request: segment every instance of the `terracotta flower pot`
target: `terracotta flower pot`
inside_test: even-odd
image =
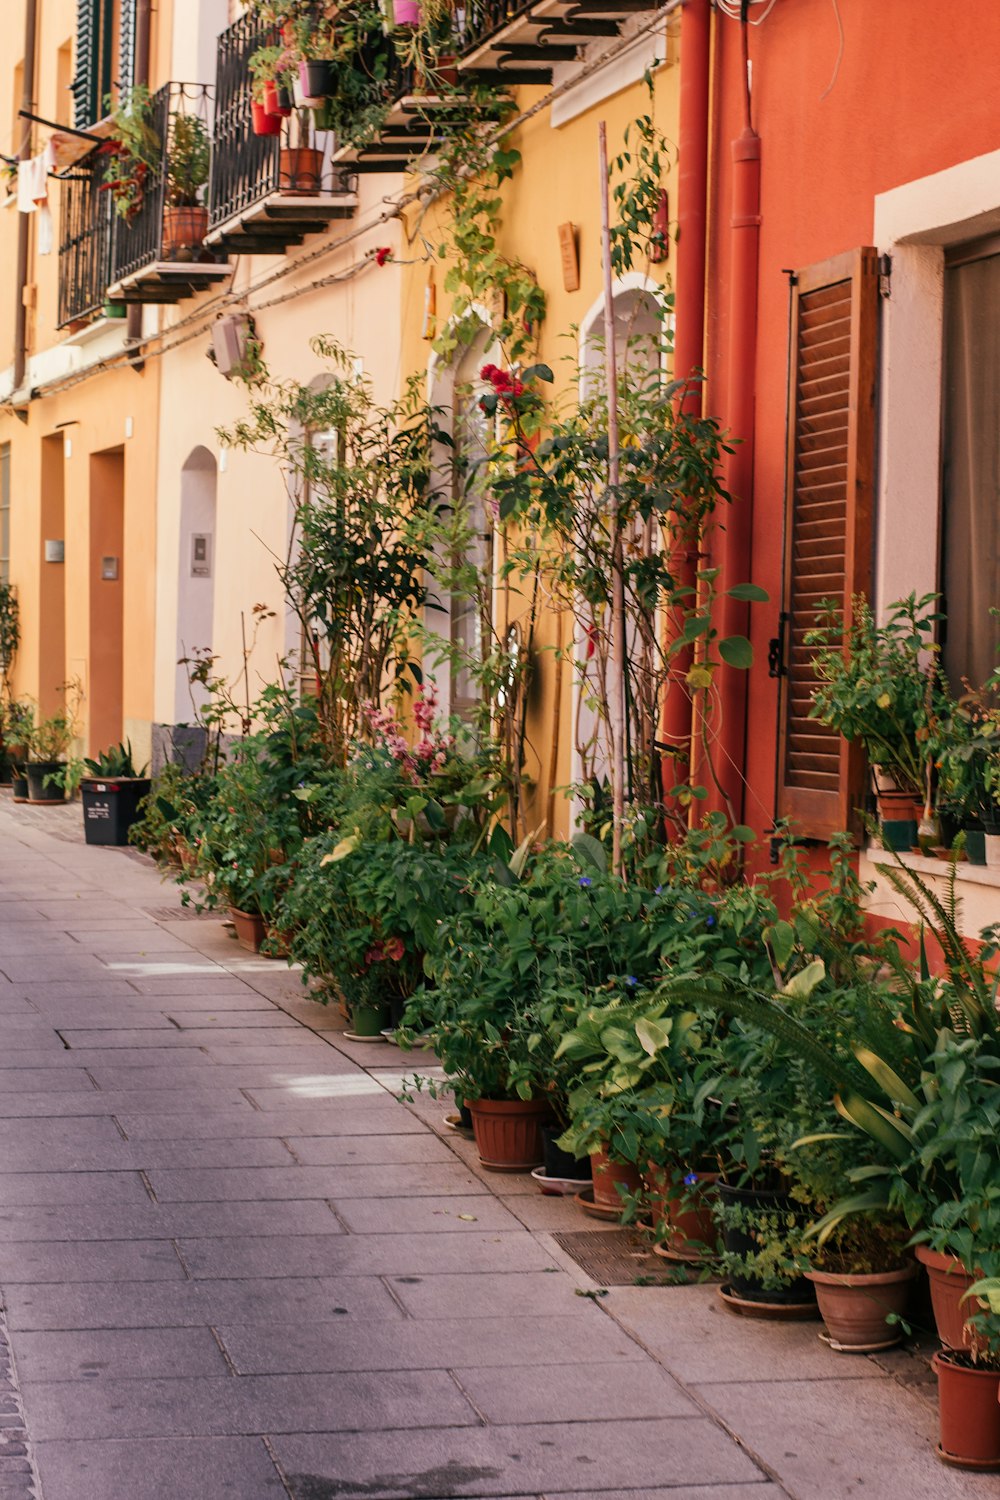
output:
[[[268,114],[282,118],[287,118],[292,113],[292,103],[288,90],[279,86],[273,81],[266,81],[263,87],[263,105]]]
[[[548,1104],[542,1100],[521,1101],[468,1100],[476,1143],[482,1165],[490,1170],[504,1172],[527,1171],[543,1162],[541,1125],[550,1115]]]
[[[638,1169],[631,1164],[617,1161],[610,1157],[606,1150],[601,1149],[591,1153],[591,1162],[593,1182],[593,1197],[595,1206],[614,1209],[620,1212],[623,1207],[623,1198],[618,1186],[629,1195],[641,1190],[642,1182]]]
[[[938,1351],[931,1362],[938,1379],[940,1430],[941,1439],[938,1454],[945,1461],[960,1467],[985,1470],[1000,1469],[1000,1371],[960,1363],[962,1356],[954,1351]]]
[[[168,206],[164,208],[162,250],[166,259],[174,258],[180,252],[201,249],[208,227],[208,207],[195,205],[191,206]]]
[[[280,150],[279,161],[279,191],[309,194],[316,194],[320,192],[322,176],[322,152],[312,148],[289,148]]]
[[[231,905],[230,912],[236,931],[238,943],[252,953],[258,953],[265,934],[265,925],[263,917],[258,913],[248,913]]]
[[[710,1257],[718,1238],[712,1206],[712,1190],[720,1174],[713,1172],[685,1173],[683,1168],[668,1168],[651,1164],[647,1183],[650,1194],[650,1212],[654,1231],[666,1224],[667,1233],[663,1243],[673,1256],[699,1263]],[[684,1184],[685,1175],[696,1175],[697,1183]]]
[[[829,1334],[832,1347],[843,1352],[866,1352],[890,1347],[901,1340],[902,1331],[898,1325],[886,1324],[888,1313],[904,1314],[918,1265],[914,1262],[898,1270],[870,1274],[811,1271],[805,1274],[815,1287],[820,1312]]]
[[[254,101],[251,106],[252,110],[253,132],[256,136],[279,136],[281,132],[281,117],[270,113],[263,103]]]
[[[924,1245],[918,1245],[915,1249],[916,1258],[926,1267],[930,1284],[931,1298],[938,1335],[941,1341],[947,1348],[960,1350],[971,1348],[971,1341],[965,1321],[976,1306],[962,1300],[974,1280],[957,1258],[935,1251]]]

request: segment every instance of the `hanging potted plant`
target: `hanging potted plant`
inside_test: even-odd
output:
[[[282,116],[277,107],[276,67],[283,50],[274,44],[258,48],[248,60],[248,67],[252,78],[251,97],[253,132],[259,136],[280,136]]]
[[[329,21],[301,21],[296,31],[295,48],[299,56],[297,82],[303,106],[318,109],[334,91],[335,82],[334,61],[338,51],[333,28]]]
[[[163,253],[168,259],[190,259],[202,246],[208,226],[208,210],[201,200],[209,177],[210,149],[207,125],[197,115],[176,112],[171,115],[166,168],[166,203],[164,208]]]
[[[113,125],[113,135],[97,149],[98,156],[105,158],[104,180],[99,191],[111,193],[115,213],[127,226],[135,220],[144,203],[146,187],[159,168],[162,160],[163,144],[152,122],[152,110],[149,90],[144,86],[137,85],[123,93],[110,117]]]

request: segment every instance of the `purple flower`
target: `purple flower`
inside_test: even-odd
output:
[[[705,928],[710,929],[716,925],[716,918],[712,915],[708,915],[705,920]]]
[[[626,979],[626,985],[633,988],[638,985],[638,981],[635,976],[629,975]]]
[[[587,888],[591,886],[592,882],[591,878],[584,876],[580,877],[578,882],[580,887]]]
[[[663,885],[659,885],[654,889],[654,894],[658,896],[662,894],[663,889]]]
[[[699,1181],[699,1175],[695,1172],[689,1172],[683,1179],[684,1185],[690,1187],[696,1185]]]

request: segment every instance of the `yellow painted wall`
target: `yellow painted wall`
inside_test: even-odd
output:
[[[676,60],[676,43],[672,35],[662,53],[669,61],[655,71],[652,103],[644,83],[633,83],[556,128],[548,106],[512,131],[508,142],[522,153],[522,161],[503,190],[502,222],[497,241],[498,251],[532,269],[547,298],[547,315],[539,331],[534,357],[551,365],[556,376],[555,396],[571,382],[578,341],[572,330],[582,324],[602,296],[600,177],[598,155],[598,121],[607,123],[609,157],[622,150],[626,125],[640,115],[651,113],[659,130],[674,144],[677,138],[680,70]],[[552,646],[569,644],[572,622],[544,611],[536,632],[535,678],[530,700],[526,772],[533,785],[531,827],[549,817],[555,834],[569,831],[569,800],[560,792],[550,800],[550,789],[567,787],[572,777],[574,674],[568,660],[559,668]],[[432,346],[421,338],[421,322],[414,309],[421,306],[429,267],[424,264],[411,267],[410,315],[405,324],[406,364],[413,370],[427,370]],[[564,289],[558,226],[569,221],[577,227],[580,289],[571,292]],[[434,271],[438,328],[449,320],[449,296],[443,290],[446,267],[439,261]],[[421,225],[429,244],[439,244],[446,203],[434,205]],[[521,113],[541,96],[543,90],[523,88],[516,92]],[[657,283],[669,285],[671,262],[646,268]],[[676,212],[676,180],[667,175],[662,182],[669,194],[671,218]],[[555,778],[551,773],[555,738]]]

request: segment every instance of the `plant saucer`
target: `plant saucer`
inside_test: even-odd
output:
[[[595,1203],[593,1185],[589,1184],[585,1189],[575,1195],[574,1200],[581,1209],[590,1216],[599,1219],[610,1222],[619,1222],[623,1209],[606,1206]]]
[[[383,1033],[378,1033],[374,1035],[366,1035],[353,1032],[349,1030],[345,1030],[341,1035],[346,1039],[354,1042],[373,1043],[385,1043],[389,1038]]]
[[[588,1187],[593,1187],[590,1179],[577,1179],[558,1177],[547,1177],[544,1166],[540,1166],[532,1170],[531,1177],[537,1182],[541,1192],[545,1195],[552,1196],[575,1196]]]
[[[740,1297],[732,1291],[731,1286],[727,1283],[717,1287],[718,1296],[732,1312],[746,1317],[778,1321],[797,1321],[812,1320],[820,1317],[818,1306],[815,1301],[796,1303],[769,1303]]]
[[[443,1117],[442,1123],[449,1129],[465,1136],[471,1139],[474,1133],[471,1128],[467,1126],[463,1123],[460,1115],[457,1112]]]
[[[982,1459],[966,1458],[948,1453],[939,1443],[936,1447],[935,1451],[939,1459],[953,1467],[973,1470],[988,1471],[1000,1469],[1000,1462],[995,1458]]]
[[[818,1338],[834,1351],[849,1354],[864,1354],[883,1351],[897,1346],[901,1341],[902,1333],[897,1333],[896,1337],[876,1342],[860,1344],[847,1344],[837,1341],[827,1331],[822,1331],[817,1334]]]

